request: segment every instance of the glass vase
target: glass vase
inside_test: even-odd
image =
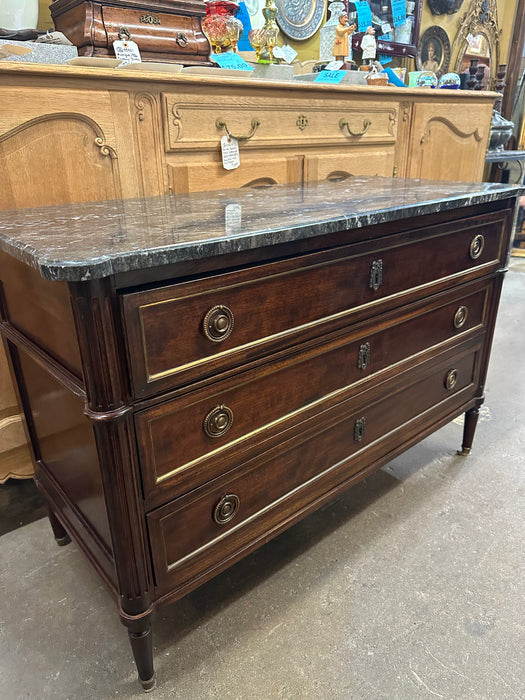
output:
[[[242,34],[243,28],[242,22],[235,17],[240,9],[238,3],[231,0],[210,0],[206,6],[206,15],[202,21],[202,28],[211,45],[214,52],[219,53],[230,50],[237,51],[237,44]]]

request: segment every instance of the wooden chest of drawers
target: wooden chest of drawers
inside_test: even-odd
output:
[[[114,56],[113,44],[124,28],[139,46],[143,60],[180,62],[189,65],[205,65],[209,63],[208,58],[210,47],[201,27],[201,18],[205,13],[205,3],[201,0],[157,0],[151,3],[140,0],[115,0],[94,2],[83,0],[53,0],[50,8],[56,29],[64,33],[78,48],[80,56]]]
[[[71,533],[114,593],[129,634],[143,687],[153,686],[151,616],[156,606],[176,600],[462,412],[466,412],[463,453],[469,453],[480,406],[508,246],[517,189],[494,185],[472,186],[363,178],[352,185],[324,184],[251,193],[245,190],[178,198],[176,211],[162,198],[10,213],[0,227],[1,326],[35,454],[37,483],[49,500],[55,536],[63,543]],[[239,206],[243,222],[232,232],[224,222],[224,209]],[[24,302],[22,290],[31,288],[31,303]],[[381,205],[366,201],[372,191]],[[186,231],[173,243],[174,231]],[[155,244],[145,244],[154,231]]]

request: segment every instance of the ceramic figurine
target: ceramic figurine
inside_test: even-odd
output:
[[[362,57],[364,61],[373,62],[376,57],[376,50],[375,29],[371,26],[369,26],[366,31],[361,41]]]
[[[335,39],[333,49],[333,53],[335,60],[344,62],[346,57],[351,55],[351,51],[349,47],[349,37],[356,30],[356,25],[354,24],[348,26],[348,16],[345,12],[339,15],[339,23],[335,29]]]

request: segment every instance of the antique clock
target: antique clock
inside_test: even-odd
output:
[[[77,47],[80,56],[114,56],[113,43],[120,35],[129,36],[137,43],[144,61],[165,61],[183,63],[187,65],[207,65],[210,48],[207,40],[201,29],[201,19],[205,14],[205,2],[201,0],[114,0],[97,0],[92,2],[85,0],[53,0],[50,7],[51,13],[56,29],[64,33]]]

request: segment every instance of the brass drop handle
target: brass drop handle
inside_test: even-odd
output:
[[[362,136],[367,133],[368,130],[372,123],[370,119],[366,118],[363,121],[363,127],[361,131],[353,131],[350,126],[347,120],[344,117],[339,120],[339,128],[344,131],[346,127],[346,129],[351,136],[357,137]]]
[[[233,138],[239,141],[245,141],[251,139],[255,134],[261,123],[259,119],[253,118],[251,122],[251,129],[248,135],[235,135],[231,133],[225,121],[221,118],[217,118],[215,123],[217,130],[225,130],[229,138]]]
[[[455,368],[446,373],[445,382],[445,386],[447,390],[452,390],[456,386],[458,379],[458,372]]]
[[[233,313],[229,307],[222,305],[216,305],[207,312],[203,320],[202,326],[202,330],[206,338],[211,341],[217,343],[222,342],[230,336],[234,327],[234,317]]]
[[[222,436],[229,431],[233,423],[233,412],[228,406],[220,405],[209,411],[204,420],[203,425],[203,429],[206,435],[211,438],[217,438]]]
[[[181,47],[185,47],[187,46],[189,42],[187,36],[182,32],[178,32],[176,38],[176,43]]]
[[[481,234],[477,234],[472,240],[470,244],[469,253],[470,251],[470,257],[474,260],[478,259],[481,255],[483,251],[485,243],[485,237]]]
[[[240,504],[240,500],[238,496],[234,494],[227,494],[216,505],[213,512],[213,518],[216,523],[220,525],[226,524],[232,520],[238,512]]]
[[[465,324],[468,317],[468,308],[465,306],[459,306],[455,313],[453,321],[455,329],[459,329]]]

